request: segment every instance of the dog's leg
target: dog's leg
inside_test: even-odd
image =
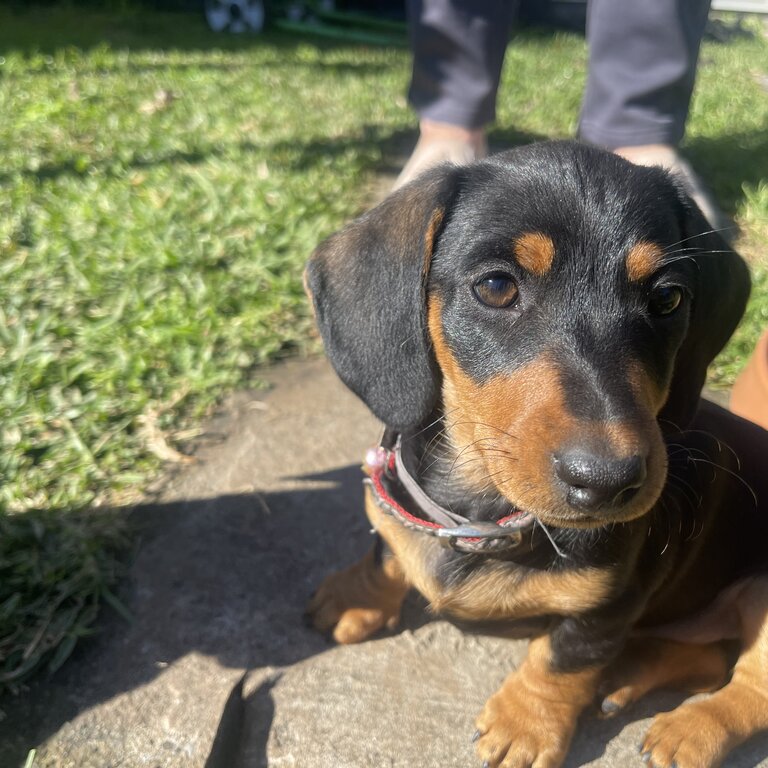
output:
[[[333,630],[333,638],[342,645],[364,641],[383,627],[394,628],[399,620],[402,603],[409,588],[395,555],[383,551],[383,542],[379,539],[376,545],[361,561],[342,571],[329,575],[322,583],[310,601],[307,610],[315,627],[322,632]]]
[[[542,636],[531,641],[528,655],[522,665],[506,679],[502,686],[487,702],[477,721],[478,752],[484,763],[495,768],[557,768],[564,760],[580,713],[594,698],[603,669],[601,664],[574,672],[560,672],[555,670],[549,636]]]
[[[728,653],[722,643],[711,643],[698,645],[657,638],[637,638],[630,641],[609,673],[601,689],[607,693],[602,700],[601,709],[604,716],[611,717],[654,690],[669,689],[697,693],[713,691],[725,684],[729,671]]]
[[[730,750],[757,732],[768,728],[768,577],[760,577],[746,583],[735,599],[741,626],[742,651],[731,680],[727,685],[707,698],[685,704],[671,712],[659,715],[653,720],[642,749],[657,768],[711,768],[719,765]]]

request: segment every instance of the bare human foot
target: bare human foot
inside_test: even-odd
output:
[[[400,188],[427,170],[446,162],[462,166],[487,156],[487,144],[484,129],[469,129],[444,123],[422,120],[420,124],[420,137],[408,161],[396,181],[393,190]]]

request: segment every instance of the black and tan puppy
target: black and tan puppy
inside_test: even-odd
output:
[[[415,586],[441,615],[513,636],[532,636],[527,659],[489,700],[477,720],[477,750],[488,767],[560,766],[580,714],[603,691],[602,710],[609,715],[655,687],[674,686],[717,692],[656,718],[642,748],[654,766],[717,766],[732,747],[768,724],[768,433],[699,399],[707,366],[729,338],[744,309],[749,283],[746,267],[664,170],[634,166],[613,155],[571,142],[523,147],[468,167],[435,169],[404,188],[320,246],[308,264],[307,282],[329,358],[343,380],[400,439],[389,444],[366,489],[366,510],[381,540],[364,561],[326,580],[309,606],[316,625],[344,643],[363,641],[381,627],[395,625],[406,590]],[[606,692],[606,672],[619,658],[622,674]],[[464,536],[453,536],[439,517],[448,512]],[[728,663],[728,640],[741,648],[735,667]]]

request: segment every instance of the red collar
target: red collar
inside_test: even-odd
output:
[[[521,544],[524,532],[532,526],[535,520],[533,516],[511,508],[509,513],[495,522],[471,520],[439,505],[426,494],[406,468],[402,458],[400,435],[390,430],[386,430],[380,444],[366,453],[363,469],[369,477],[365,482],[370,485],[378,508],[407,528],[436,537],[444,544],[462,552],[481,553],[496,552],[513,548]],[[405,496],[411,503],[414,512],[409,511],[395,496],[401,499]]]

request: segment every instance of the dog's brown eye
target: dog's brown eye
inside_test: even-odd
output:
[[[478,300],[489,307],[498,308],[506,308],[514,304],[518,297],[519,291],[516,283],[510,275],[503,273],[492,273],[481,278],[474,284],[473,291]]]
[[[651,294],[649,305],[650,311],[657,316],[664,316],[669,315],[676,311],[682,302],[683,294],[682,289],[676,286],[662,286],[654,289]]]

